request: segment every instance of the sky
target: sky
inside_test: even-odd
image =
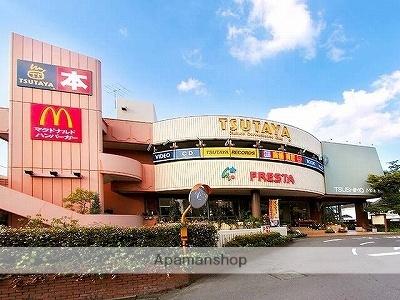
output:
[[[222,114],[266,118],[297,126],[310,132],[322,140],[376,146],[384,168],[387,162],[400,158],[400,29],[400,1],[324,0],[313,1],[273,0],[193,1],[189,0],[103,1],[0,1],[0,79],[4,84],[0,91],[0,106],[8,106],[9,44],[11,32],[15,32],[101,59],[103,86],[123,86],[122,97],[153,102],[159,119],[191,115]],[[105,117],[115,117],[113,95],[103,90],[103,113]],[[0,174],[5,174],[7,150],[5,141],[0,144]]]

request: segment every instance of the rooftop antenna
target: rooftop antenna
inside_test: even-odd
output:
[[[105,83],[104,86],[105,92],[114,96],[114,105],[116,109],[117,107],[117,102],[116,104],[117,98],[119,98],[124,97],[129,94],[130,94],[131,91],[122,85],[118,83]]]

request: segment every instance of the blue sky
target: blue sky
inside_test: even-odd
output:
[[[129,98],[154,102],[159,119],[181,116],[205,114],[232,114],[274,119],[298,126],[311,132],[321,139],[377,146],[382,163],[399,158],[400,122],[399,106],[400,84],[400,34],[399,1],[348,1],[344,0],[328,1],[262,0],[210,1],[0,1],[0,59],[1,63],[0,80],[5,83],[0,91],[0,106],[8,106],[9,33],[15,32],[99,58],[102,62],[102,84],[120,84],[130,90],[124,95]],[[103,92],[104,116],[114,116],[113,96]],[[0,165],[6,165],[6,148],[2,142]]]

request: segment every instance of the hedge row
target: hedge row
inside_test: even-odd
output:
[[[263,233],[251,234],[247,235],[237,236],[229,242],[225,243],[224,247],[275,247],[284,246],[291,242],[293,238],[283,236],[275,232],[267,234]]]
[[[39,228],[18,228],[0,227],[0,247],[101,247],[176,247],[180,246],[180,224],[169,224],[151,227],[131,228],[123,228],[106,226],[102,227],[61,227]],[[198,223],[188,225],[189,245],[196,247],[215,247],[217,239],[217,232],[214,226],[207,224]]]

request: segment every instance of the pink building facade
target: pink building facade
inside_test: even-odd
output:
[[[308,132],[289,125],[268,120],[230,116],[196,116],[157,121],[153,107],[147,103],[132,102],[120,99],[117,106],[117,119],[103,118],[102,111],[101,63],[97,59],[13,33],[11,37],[9,108],[0,108],[0,138],[8,142],[8,176],[0,181],[0,207],[5,225],[18,226],[19,220],[38,215],[47,220],[64,217],[75,219],[82,225],[110,224],[124,226],[142,226],[149,215],[167,217],[171,210],[171,202],[184,203],[191,187],[199,182],[207,184],[213,189],[213,195],[202,214],[191,216],[212,219],[218,214],[234,218],[242,218],[247,212],[258,218],[265,213],[271,200],[280,199],[280,218],[284,223],[293,225],[300,220],[313,220],[320,223],[323,204],[352,203],[356,205],[357,221],[361,226],[367,222],[362,206],[371,195],[365,180],[369,173],[381,174],[382,170],[375,148],[322,142]],[[79,188],[99,193],[102,214],[80,214],[63,207],[63,199]]]

